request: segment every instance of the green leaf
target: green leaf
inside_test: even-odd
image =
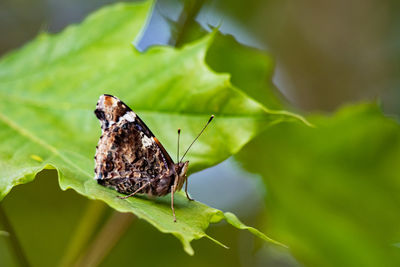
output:
[[[194,254],[190,244],[191,240],[206,237],[205,230],[210,222],[215,223],[225,218],[222,212],[197,202],[190,202],[181,194],[177,194],[175,204],[178,222],[174,223],[172,219],[169,196],[150,200],[144,197],[137,197],[124,200],[118,199],[115,191],[98,185],[93,178],[94,156],[96,144],[100,135],[99,124],[93,113],[99,95],[106,93],[116,95],[136,111],[172,155],[176,159],[176,129],[182,128],[182,147],[188,146],[212,113],[216,115],[215,122],[194,146],[187,157],[190,162],[190,173],[217,164],[232,155],[267,126],[282,121],[302,118],[283,111],[270,111],[232,86],[228,74],[216,74],[205,64],[204,58],[214,35],[209,35],[180,49],[168,47],[153,47],[143,54],[134,49],[130,43],[133,36],[138,39],[153,6],[149,1],[141,4],[117,4],[97,11],[79,25],[69,27],[59,34],[51,36],[44,33],[21,49],[6,56],[0,61],[0,95],[2,99],[0,106],[0,193],[2,198],[16,185],[32,181],[38,172],[47,168],[57,168],[61,189],[71,188],[89,198],[102,200],[118,211],[131,212],[150,223],[163,232],[172,234],[181,240],[187,253]]]
[[[236,86],[243,89],[248,95],[267,107],[277,109],[281,109],[284,98],[275,87],[272,82],[274,63],[271,56],[265,51],[243,45],[236,41],[234,37],[230,35],[225,35],[218,33],[207,54],[206,61],[216,72],[227,72],[231,74],[232,78],[232,83]]]
[[[376,105],[365,104],[343,108],[332,117],[314,116],[310,118],[317,128],[310,128],[292,124],[283,124],[273,128],[251,142],[238,155],[248,170],[255,171],[263,175],[267,188],[268,230],[277,238],[289,246],[295,256],[307,266],[400,266],[400,249],[394,245],[400,241],[399,221],[400,199],[400,125],[392,119],[385,117]]]
[[[272,82],[274,66],[274,62],[271,55],[265,51],[241,44],[231,35],[216,32],[214,39],[207,52],[206,59],[206,63],[214,70],[221,73],[229,73],[231,77],[231,81],[233,85],[242,89],[250,96],[265,106],[275,109],[282,109],[285,99],[275,87]],[[182,43],[190,43],[208,34],[200,25],[194,22],[189,25],[185,25],[185,34]],[[172,29],[180,27],[173,21],[169,21]],[[171,35],[177,35],[173,30]]]

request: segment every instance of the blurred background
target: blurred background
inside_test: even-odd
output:
[[[302,110],[332,110],[344,103],[365,99],[382,99],[385,109],[390,113],[400,113],[395,100],[400,98],[398,90],[399,79],[400,35],[399,2],[394,0],[352,0],[324,1],[310,0],[304,1],[250,0],[245,3],[241,1],[215,0],[183,1],[175,0],[159,0],[149,26],[139,46],[142,51],[152,44],[174,44],[174,30],[173,22],[183,22],[187,15],[207,29],[211,26],[219,26],[222,33],[230,33],[241,43],[267,51],[274,57],[276,64],[274,82],[291,104]],[[36,36],[40,31],[58,32],[67,25],[81,21],[86,15],[102,6],[116,1],[105,0],[73,1],[49,0],[45,1],[3,0],[0,4],[0,29],[1,37],[0,50],[1,54],[19,47]],[[185,1],[187,9],[182,10]],[[177,42],[182,42],[182,35]]]
[[[220,0],[197,1],[161,0],[156,3],[149,25],[136,47],[143,52],[151,45],[171,45],[179,47],[195,37],[200,26],[208,32],[217,26],[222,33],[231,35],[241,44],[251,47],[273,59],[274,65],[273,75],[266,74],[260,84],[269,90],[274,90],[282,105],[302,114],[318,112],[330,113],[345,104],[366,100],[378,101],[387,115],[400,115],[400,65],[400,18],[399,14],[400,2],[395,0],[344,0],[328,1],[250,0],[246,1]],[[101,266],[110,266],[118,264],[157,266],[202,266],[206,265],[241,266],[302,266],[303,258],[292,255],[291,251],[267,245],[245,232],[237,231],[222,223],[209,228],[210,233],[229,246],[231,250],[225,250],[204,240],[194,242],[195,256],[191,257],[185,254],[174,237],[162,234],[145,222],[133,218],[122,238],[105,257]],[[74,224],[84,213],[88,200],[71,191],[61,192],[57,184],[55,172],[45,171],[33,183],[16,187],[3,203],[4,208],[22,241],[23,247],[30,247],[27,257],[38,266],[52,266],[69,249],[64,247],[74,229]],[[268,231],[268,211],[264,202],[269,193],[268,186],[264,186],[263,175],[256,170],[248,172],[242,167],[247,164],[238,158],[231,158],[219,165],[190,176],[189,190],[195,199],[221,210],[234,212],[247,224]],[[0,54],[4,54],[23,45],[42,31],[57,33],[69,24],[80,22],[86,15],[104,5],[116,2],[108,0],[67,1],[55,0],[1,0],[0,5]],[[7,266],[18,266],[7,247],[4,237],[0,237],[0,261]],[[104,210],[97,215],[107,217],[112,210]],[[23,206],[28,203],[33,207],[27,211]],[[51,221],[51,224],[42,225],[41,220]],[[43,251],[48,252],[44,258]]]

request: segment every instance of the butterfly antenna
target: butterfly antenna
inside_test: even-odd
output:
[[[211,121],[213,120],[214,116],[215,115],[211,115],[211,116],[207,123],[206,124],[197,136],[190,145],[185,152],[182,157],[180,161],[181,163],[183,159],[192,146],[195,142],[200,136],[204,131]]]
[[[178,129],[178,133],[177,146],[177,162],[179,162],[179,150],[180,136],[181,129]]]

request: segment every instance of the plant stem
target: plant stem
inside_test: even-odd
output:
[[[106,206],[103,202],[88,200],[87,206],[79,223],[67,247],[63,257],[60,262],[59,266],[64,267],[71,266],[74,261],[76,261],[81,252],[83,251],[93,233],[97,228],[102,217],[104,213]]]
[[[106,223],[100,231],[96,237],[82,257],[76,262],[75,267],[94,266],[98,266],[116,244],[131,224],[135,217],[132,213],[122,213],[114,211]]]
[[[179,17],[177,22],[178,26],[178,31],[174,42],[171,38],[170,43],[174,45],[175,47],[179,47],[183,45],[184,42],[189,29],[191,28],[191,26],[195,21],[195,19],[205,1],[206,0],[188,0],[184,1],[184,6],[182,11]]]
[[[0,207],[0,220],[6,232],[10,235],[6,238],[12,251],[14,252],[15,257],[18,262],[20,266],[26,267],[30,266],[25,254],[13,228],[1,204]]]

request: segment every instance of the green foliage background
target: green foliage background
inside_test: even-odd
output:
[[[221,34],[216,30],[209,34],[193,24],[179,47],[155,46],[144,52],[137,51],[129,42],[134,38],[136,44],[142,35],[152,10],[152,2],[138,4],[117,4],[97,11],[79,25],[71,26],[58,35],[42,34],[22,48],[4,56],[0,62],[0,168],[1,212],[5,231],[0,237],[0,265],[17,266],[24,263],[14,255],[11,234],[20,244],[20,251],[32,266],[102,265],[107,266],[119,265],[184,266],[224,265],[229,266],[298,266],[397,266],[400,262],[398,245],[400,232],[398,227],[400,138],[398,121],[383,115],[378,104],[366,103],[343,107],[333,115],[311,114],[305,119],[282,108],[292,109],[277,94],[272,84],[273,60],[265,52],[244,46],[231,37]],[[121,98],[137,112],[175,158],[176,128],[183,128],[183,143],[188,145],[211,113],[216,115],[215,123],[192,149],[190,156],[190,173],[218,164],[232,155],[244,169],[261,177],[265,192],[265,210],[252,217],[244,218],[247,224],[256,226],[279,242],[272,240],[259,231],[243,224],[231,213],[212,208],[198,202],[188,202],[182,194],[177,195],[177,224],[172,222],[168,196],[151,200],[146,198],[116,199],[117,192],[98,186],[92,178],[94,149],[100,130],[92,111],[101,93],[111,93]],[[206,237],[223,246],[218,240],[229,246],[229,251],[203,240],[194,243],[196,254],[193,258],[184,253],[173,235],[181,241],[186,253],[193,255],[192,240]],[[110,254],[95,246],[105,242],[113,243],[113,236],[117,237]],[[100,233],[112,222],[115,226],[105,239]],[[248,229],[254,236],[234,230],[221,220],[241,229]],[[4,220],[4,214],[16,231],[10,232]],[[130,215],[117,213],[113,210],[132,213],[142,220],[136,220]],[[65,192],[57,189],[56,175],[60,186]],[[207,230],[209,223],[219,223]]]

